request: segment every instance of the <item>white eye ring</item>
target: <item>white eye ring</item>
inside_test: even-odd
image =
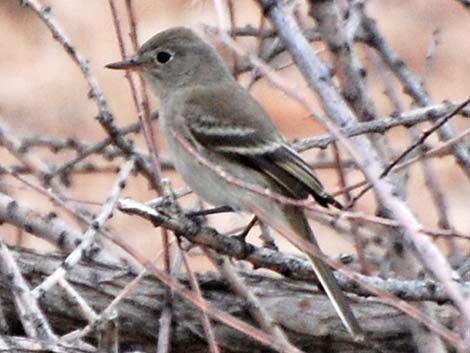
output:
[[[163,64],[168,63],[173,57],[173,56],[170,52],[162,50],[162,51],[157,52],[155,58],[158,63]]]

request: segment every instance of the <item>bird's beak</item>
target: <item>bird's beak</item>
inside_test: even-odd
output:
[[[143,66],[144,62],[141,58],[137,57],[131,57],[131,58],[117,62],[108,64],[104,67],[111,69],[124,70],[138,70],[142,69],[142,64]]]

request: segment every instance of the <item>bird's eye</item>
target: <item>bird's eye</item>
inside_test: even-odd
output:
[[[161,51],[156,54],[156,59],[158,62],[159,63],[163,64],[168,62],[171,60],[172,56],[169,52],[163,51]]]

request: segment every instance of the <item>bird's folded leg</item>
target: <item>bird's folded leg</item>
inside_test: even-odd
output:
[[[185,216],[189,218],[204,216],[221,213],[234,212],[233,208],[229,206],[219,206],[221,207],[216,207],[209,209],[204,209],[196,211],[192,211],[185,213]]]

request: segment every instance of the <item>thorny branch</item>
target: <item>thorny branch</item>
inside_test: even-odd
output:
[[[20,4],[31,9],[79,68],[98,111],[97,120],[108,136],[100,141],[90,141],[84,134],[68,138],[32,134],[24,136],[0,124],[0,145],[6,157],[0,163],[0,220],[3,224],[0,242],[0,270],[5,279],[0,286],[0,349],[12,351],[96,352],[100,349],[118,352],[120,346],[144,351],[177,352],[197,347],[202,351],[278,351],[282,352],[317,351],[424,351],[418,342],[429,336],[434,345],[433,352],[445,352],[450,345],[465,353],[470,347],[470,281],[468,257],[469,234],[451,212],[462,205],[451,198],[448,183],[437,189],[435,179],[452,156],[454,169],[470,177],[469,128],[458,129],[468,123],[469,109],[458,98],[435,105],[428,90],[431,60],[438,48],[434,41],[424,59],[424,77],[416,76],[387,40],[374,19],[367,13],[367,2],[306,1],[307,8],[285,0],[258,0],[260,11],[254,25],[238,26],[239,6],[235,1],[213,1],[217,21],[204,27],[232,50],[234,76],[243,80],[243,73],[251,71],[248,88],[265,79],[303,106],[310,117],[318,120],[327,130],[326,134],[306,137],[291,143],[298,152],[321,148],[321,153],[307,155],[312,166],[337,170],[342,187],[335,194],[358,200],[363,186],[372,189],[377,199],[372,206],[361,198],[353,212],[320,209],[310,201],[295,200],[257,188],[231,176],[194,152],[194,158],[229,181],[279,202],[290,203],[307,210],[310,217],[350,241],[354,234],[358,254],[322,258],[333,268],[340,286],[351,298],[371,341],[357,346],[338,326],[322,292],[315,293],[315,302],[311,302],[312,285],[318,282],[304,258],[271,247],[259,246],[252,239],[256,226],[246,241],[232,236],[245,227],[239,224],[222,234],[201,215],[214,213],[200,206],[185,208],[178,203],[190,192],[184,188],[173,191],[170,184],[162,179],[161,168],[172,173],[173,163],[158,150],[150,119],[157,119],[158,113],[152,115],[143,79],[127,75],[139,122],[121,128],[116,125],[114,116],[89,62],[68,34],[68,23],[60,24],[52,8],[37,0],[22,0]],[[388,71],[381,77],[387,88],[387,77],[395,78],[416,105],[394,104],[397,112],[384,114],[366,74],[375,70]],[[429,206],[437,210],[440,221],[429,223],[405,196],[415,177],[412,164],[432,157],[434,170],[424,169],[428,183],[418,191],[433,194]],[[165,244],[164,271],[132,245],[128,239],[152,230],[135,226],[142,217],[161,229]],[[126,16],[120,16],[116,0],[109,1],[122,57],[128,56],[124,28],[129,27],[132,51],[138,49],[139,2],[125,0]],[[388,242],[396,245],[395,262],[410,263],[400,257],[400,248],[404,243],[417,274],[406,279],[400,272],[383,271]],[[42,239],[64,253],[60,256],[36,254],[8,247],[13,229],[21,247],[34,237]],[[212,261],[222,274],[216,280],[196,275],[192,255],[198,252]],[[119,169],[118,174],[103,203],[85,192],[88,187],[106,178],[106,185],[112,185],[109,175]],[[145,195],[137,191],[139,178],[129,178],[135,164],[136,175],[145,177],[157,198],[146,203],[135,201]],[[303,76],[308,87],[292,86],[282,74],[297,69]],[[166,230],[174,233],[180,245],[170,270],[170,242]],[[392,141],[402,129],[411,131],[408,142],[392,148]],[[244,269],[242,263],[276,272],[281,279]],[[450,258],[434,239],[452,239]],[[146,150],[131,143],[130,134],[143,134]],[[371,66],[360,54],[365,47],[380,63]],[[402,98],[388,87],[387,99],[395,103]],[[177,275],[183,258],[189,279]],[[246,38],[253,41],[256,55],[248,53]],[[313,104],[309,91],[317,96],[323,111]],[[307,251],[317,255],[317,248],[298,242]],[[132,224],[124,233],[119,222]],[[316,338],[328,336],[328,346]],[[405,178],[397,177],[399,170],[408,172]],[[47,201],[36,208],[37,197]],[[315,47],[327,48],[320,56]],[[121,197],[125,184],[127,197]],[[367,268],[366,274],[359,273],[360,268]],[[363,177],[352,177],[358,170]],[[153,289],[147,291],[149,278]],[[403,326],[404,319],[414,322]],[[78,316],[69,303],[78,309]]]

